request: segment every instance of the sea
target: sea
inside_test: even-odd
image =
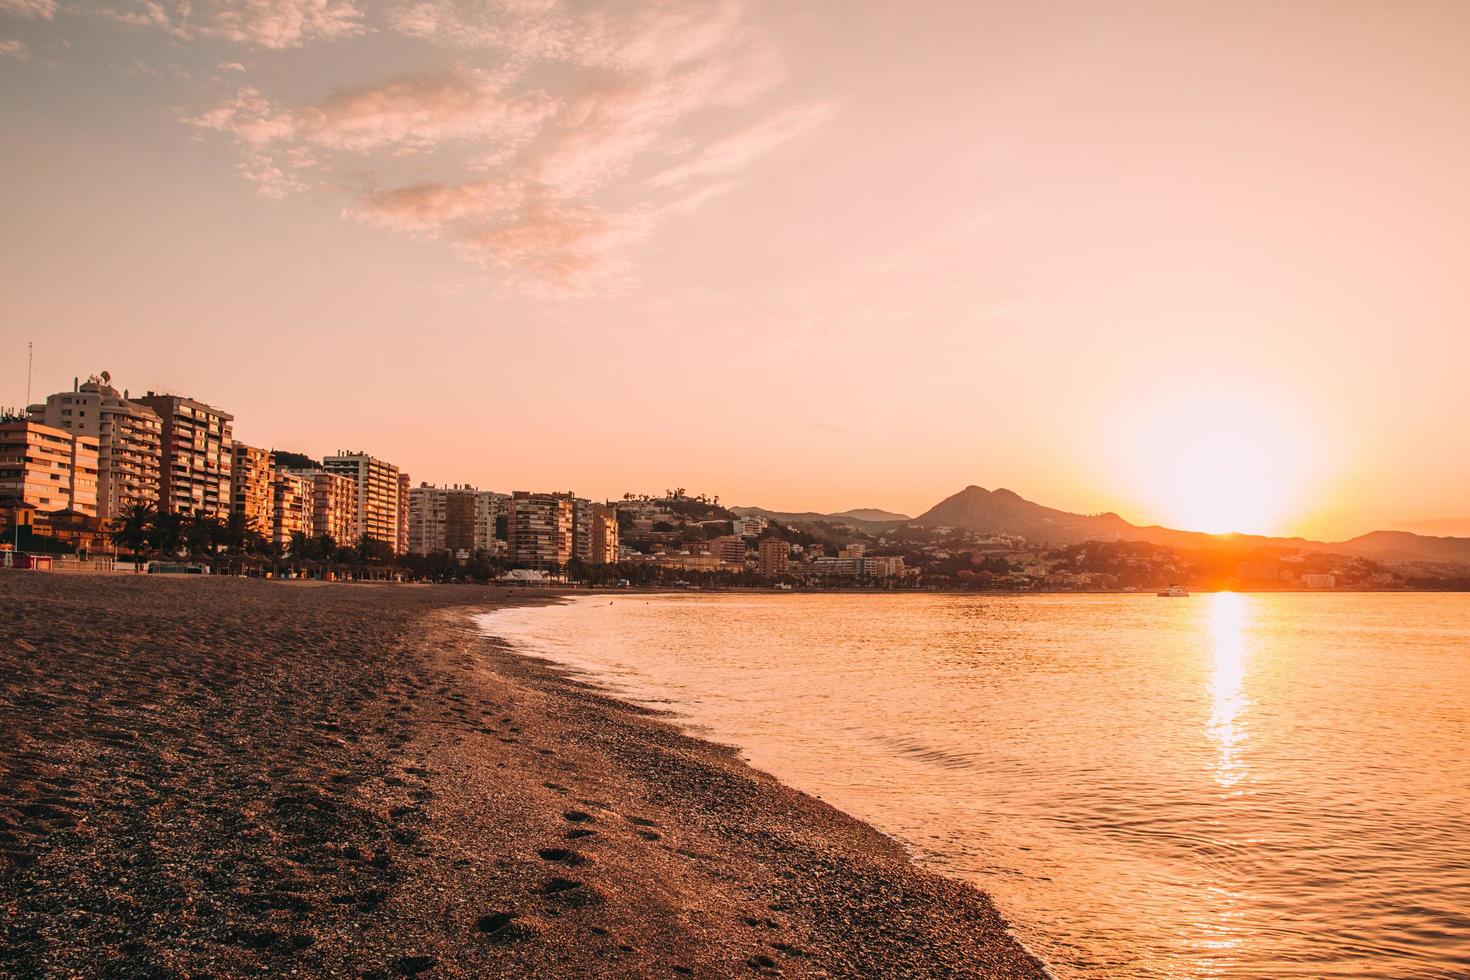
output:
[[[486,614],[481,625],[531,654],[560,662],[631,701],[664,709],[692,733],[736,747],[751,764],[901,840],[918,863],[988,891],[1020,940],[1060,978],[1205,978],[1470,977],[1470,594],[1344,594],[1048,595],[621,593]]]

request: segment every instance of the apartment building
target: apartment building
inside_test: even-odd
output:
[[[779,577],[788,574],[790,547],[788,542],[774,538],[769,538],[759,542],[757,570],[760,575],[768,577]]]
[[[710,554],[715,555],[722,562],[733,564],[744,564],[747,552],[747,547],[743,538],[733,535],[711,539],[706,543]]]
[[[620,534],[616,510],[606,504],[594,504],[592,508],[591,521],[591,553],[587,561],[592,564],[610,564],[617,563],[619,559]]]
[[[231,510],[244,516],[247,527],[267,537],[272,537],[274,524],[274,489],[276,473],[271,454],[268,450],[237,442],[233,445]]]
[[[406,472],[399,472],[398,518],[398,531],[395,551],[400,554],[409,552],[408,529],[409,492],[411,484],[409,476]]]
[[[769,527],[769,522],[767,518],[755,514],[739,518],[732,522],[733,532],[736,536],[748,537],[757,536]]]
[[[224,516],[230,509],[233,455],[232,415],[188,397],[150,392],[135,401],[156,413],[161,423],[161,459],[158,504],[160,512]]]
[[[274,474],[272,494],[272,519],[270,523],[272,541],[283,551],[288,551],[294,534],[313,535],[314,481],[312,477],[289,471],[279,471]]]
[[[338,545],[347,546],[354,545],[360,536],[357,528],[357,486],[354,480],[344,475],[323,470],[302,471],[298,474],[313,480],[312,537],[330,536]]]
[[[434,554],[443,552],[472,554],[478,551],[495,551],[495,523],[505,495],[465,485],[437,487],[425,483],[409,490],[408,551],[420,554]]]
[[[898,556],[875,557],[858,555],[846,557],[818,557],[811,562],[811,571],[819,577],[830,578],[875,579],[902,578],[908,574],[903,558]]]
[[[359,538],[364,535],[387,544],[396,551],[407,550],[406,519],[407,503],[404,492],[406,477],[397,466],[362,452],[341,451],[323,460],[323,470],[354,480],[357,494],[355,521]]]
[[[584,563],[592,563],[592,524],[593,502],[587,499],[577,497],[569,492],[566,496],[572,503],[572,552],[574,557]]]
[[[157,505],[159,499],[162,423],[157,413],[150,408],[129,400],[127,391],[120,392],[110,384],[110,375],[105,371],[100,375],[90,376],[84,384],[74,380],[73,391],[50,395],[44,403],[30,406],[29,413],[33,420],[78,435],[96,438],[98,445],[97,517],[105,521],[110,520],[139,505]]]
[[[571,501],[573,511],[572,528],[572,551],[574,557],[586,564],[598,564],[615,563],[618,559],[619,534],[615,509],[608,505],[577,497],[570,493],[560,495]]]
[[[563,567],[573,556],[573,528],[574,512],[573,499],[564,494],[535,494],[517,490],[508,503],[507,522],[509,559],[514,563],[536,567]]]
[[[94,520],[98,515],[98,475],[99,459],[98,440],[93,436],[79,435],[19,416],[0,417],[0,498],[13,498],[22,507],[29,505],[38,511],[53,513],[67,511]]]

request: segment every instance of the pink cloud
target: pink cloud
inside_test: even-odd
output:
[[[30,19],[51,19],[54,15],[57,8],[57,0],[0,0],[0,13]]]
[[[496,70],[462,67],[342,89],[314,102],[292,106],[269,98],[253,85],[191,120],[196,126],[233,135],[242,148],[242,171],[270,197],[318,188],[367,187],[343,213],[367,224],[450,241],[468,256],[520,284],[577,289],[621,281],[629,273],[631,252],[663,221],[688,212],[741,183],[737,175],[763,153],[827,119],[831,105],[755,110],[785,79],[779,53],[749,22],[745,0],[664,0],[632,7],[572,7],[553,0],[407,0],[387,10],[389,28],[479,60],[492,56]],[[732,133],[724,118],[737,108],[745,122]]]
[[[0,40],[0,57],[13,57],[22,60],[29,58],[29,51],[27,47],[23,42],[16,40]]]
[[[400,153],[431,149],[444,142],[474,140],[515,143],[530,137],[554,109],[553,101],[538,92],[516,97],[505,92],[500,80],[488,73],[468,69],[441,75],[407,76],[376,85],[340,91],[314,105],[282,110],[253,88],[241,89],[233,101],[202,114],[194,120],[203,127],[228,131],[244,142],[256,146],[299,141],[327,149],[363,152],[385,149]]]
[[[412,185],[366,194],[357,206],[347,210],[349,216],[384,227],[413,232],[435,232],[447,226],[489,218],[512,211],[518,207],[524,196],[524,191],[492,181],[475,181],[458,184],[433,183]]]
[[[191,0],[135,0],[131,5],[107,10],[108,16],[133,26],[161,28],[183,39],[202,38],[221,39],[273,49],[293,48],[314,41],[348,37],[364,32],[362,11],[350,0],[206,0],[196,3]],[[0,0],[0,3],[36,2],[40,0]]]

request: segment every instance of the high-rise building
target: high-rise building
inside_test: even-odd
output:
[[[425,483],[409,490],[408,551],[421,554],[433,554],[447,551],[455,554],[494,550],[496,521],[504,495],[467,486],[435,487]]]
[[[186,514],[225,515],[231,507],[232,439],[232,415],[187,397],[150,392],[135,401],[153,410],[161,420],[161,460],[158,505],[160,511]]]
[[[271,526],[272,539],[278,548],[288,551],[295,533],[312,536],[313,526],[314,478],[289,471],[278,471],[274,476],[272,497],[273,515]]]
[[[339,545],[348,546],[355,544],[359,537],[356,520],[357,510],[357,487],[355,481],[344,475],[323,470],[300,471],[301,476],[309,476],[313,482],[312,536],[316,537],[329,536]]]
[[[94,520],[98,515],[97,489],[99,456],[98,441],[93,436],[77,435],[33,420],[16,417],[0,417],[0,498],[11,498],[44,513],[68,511]]]
[[[790,550],[790,545],[785,541],[774,538],[768,538],[760,542],[758,549],[758,573],[763,576],[770,577],[778,577],[787,574]]]
[[[717,556],[723,563],[741,564],[745,562],[747,547],[743,538],[733,535],[729,535],[711,539],[707,542],[710,554]]]
[[[534,494],[517,490],[507,505],[508,556],[512,562],[537,568],[565,566],[573,556],[572,530],[574,509],[572,499],[562,494]]]
[[[410,550],[409,545],[408,521],[410,478],[408,473],[400,471],[398,482],[398,526],[395,551],[400,554],[405,554]]]
[[[572,550],[573,556],[584,563],[592,563],[592,521],[593,504],[590,500],[576,497],[569,493],[565,495],[572,502]]]
[[[129,399],[127,394],[111,386],[108,372],[89,377],[85,383],[75,383],[72,391],[53,394],[42,404],[30,406],[31,418],[44,424],[73,434],[96,438],[98,443],[98,517],[108,521],[139,505],[157,505],[159,498],[162,423],[156,412]]]
[[[236,441],[233,447],[232,478],[232,513],[243,514],[248,528],[268,538],[273,537],[274,519],[274,486],[276,473],[271,452]]]
[[[618,552],[618,531],[615,511],[608,506],[569,494],[564,494],[573,506],[572,547],[574,557],[586,564],[616,563]]]
[[[402,475],[397,467],[363,452],[341,451],[323,460],[323,467],[326,471],[351,478],[355,483],[357,494],[355,521],[358,534],[385,543],[396,551],[400,548],[401,531],[406,531],[406,522],[400,520],[407,503],[403,498]]]
[[[619,559],[619,527],[615,509],[604,504],[594,504],[592,508],[591,521],[591,554],[588,560],[590,564],[608,564],[617,563]]]

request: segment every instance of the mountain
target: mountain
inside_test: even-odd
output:
[[[915,519],[914,523],[931,527],[954,527],[983,532],[1017,534],[1031,541],[1067,544],[1096,539],[1119,539],[1138,529],[1115,514],[1079,515],[1043,506],[1027,500],[1010,490],[1004,488],[991,491],[972,485],[940,502]]]
[[[779,512],[757,507],[735,507],[730,509],[741,516],[758,515],[780,523],[795,526],[823,523],[846,525],[866,533],[881,534],[910,523],[928,527],[954,527],[976,532],[1018,535],[1033,543],[1068,545],[1091,540],[1136,541],[1178,548],[1209,548],[1224,545],[1261,546],[1336,553],[1380,560],[1431,561],[1470,565],[1470,538],[1432,537],[1404,531],[1375,531],[1343,542],[1329,543],[1304,539],[1237,534],[1218,535],[1153,526],[1134,525],[1113,512],[1085,516],[1052,508],[1028,500],[1008,489],[988,490],[972,484],[915,518],[874,508],[862,508],[831,514],[812,512]]]
[[[1200,548],[1231,544],[1280,547],[1345,554],[1378,559],[1436,561],[1470,564],[1470,538],[1429,537],[1401,531],[1375,531],[1344,542],[1330,543],[1302,539],[1236,534],[1216,535],[1161,527],[1134,525],[1113,513],[1079,515],[1036,504],[1007,489],[988,490],[972,485],[944,500],[912,521],[928,527],[956,527],[978,532],[1015,534],[1037,543],[1072,544],[1090,540],[1129,540],[1183,548]]]
[[[1424,536],[1404,531],[1376,531],[1330,546],[1333,550],[1378,560],[1427,560],[1470,564],[1470,538]]]

